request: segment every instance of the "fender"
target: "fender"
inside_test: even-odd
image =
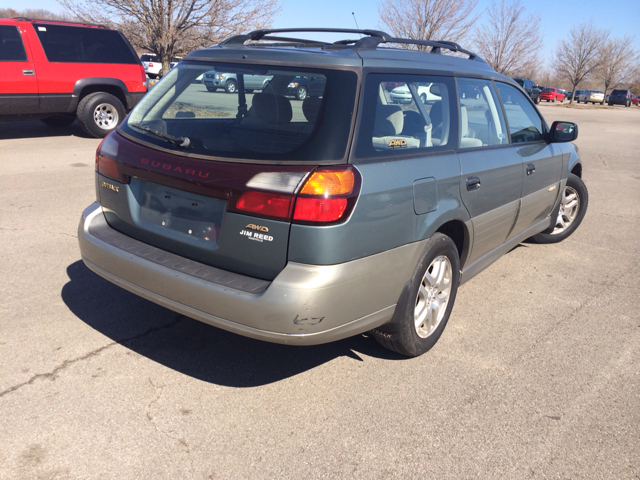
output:
[[[119,79],[106,77],[91,77],[81,79],[76,82],[73,89],[71,103],[68,110],[68,113],[74,113],[80,100],[80,96],[83,89],[90,86],[99,86],[106,85],[116,87],[121,91],[125,98],[125,109],[130,110],[133,106],[132,97],[123,81]]]

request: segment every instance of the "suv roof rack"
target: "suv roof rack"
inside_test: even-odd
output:
[[[42,22],[63,23],[81,25],[102,28],[108,29],[106,25],[100,24],[96,24],[84,22],[79,20],[75,21],[71,20],[61,20],[45,19],[26,17],[20,16],[12,18],[15,20],[33,22]]]
[[[356,49],[375,49],[382,43],[395,44],[406,44],[426,46],[432,47],[429,53],[441,54],[443,49],[468,55],[470,60],[484,61],[477,54],[463,48],[458,43],[447,41],[417,40],[412,39],[396,38],[385,32],[376,30],[371,30],[327,28],[287,28],[283,29],[262,29],[239,35],[232,36],[221,42],[219,46],[237,46],[244,45],[248,41],[256,42],[262,40],[274,41],[287,43],[276,45],[290,45],[294,43],[300,46],[318,46],[329,48],[350,47]],[[288,33],[291,32],[347,33],[354,33],[366,36],[356,40],[342,40],[331,43],[311,40],[284,37],[270,36],[276,33]]]

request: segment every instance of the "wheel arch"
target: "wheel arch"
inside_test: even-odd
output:
[[[461,267],[463,266],[470,252],[471,238],[471,233],[467,224],[461,220],[457,219],[453,219],[444,223],[437,228],[434,233],[441,233],[449,237],[454,243],[458,251]]]
[[[127,111],[133,106],[131,97],[125,84],[122,80],[114,78],[100,77],[93,77],[78,80],[74,87],[72,95],[72,101],[68,112],[73,113],[82,99],[88,95],[97,92],[105,92],[113,95],[121,101]]]

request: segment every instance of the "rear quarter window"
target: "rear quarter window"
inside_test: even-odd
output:
[[[361,158],[397,155],[425,154],[453,148],[457,140],[457,124],[453,121],[452,106],[455,102],[455,87],[452,78],[432,76],[369,74],[366,80],[364,99],[364,108],[357,142],[356,157]]]
[[[47,57],[50,62],[73,63],[137,64],[139,60],[119,32],[100,28],[67,26],[46,24],[33,24],[34,27]]]

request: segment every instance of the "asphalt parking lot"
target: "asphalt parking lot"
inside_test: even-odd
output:
[[[567,478],[640,479],[640,131],[640,107],[577,108],[540,104],[547,121],[566,120],[579,123],[579,146],[590,196],[589,209],[580,229],[565,242],[555,245],[522,244],[460,289],[450,321],[438,345],[423,357],[407,360],[379,347],[373,339],[361,335],[332,344],[302,348],[263,343],[222,331],[154,305],[113,285],[89,271],[80,260],[76,231],[81,211],[94,200],[94,152],[100,140],[85,138],[77,124],[56,131],[38,122],[0,123],[0,243],[2,250],[0,356],[0,479],[137,478],[313,478],[402,479]]]

